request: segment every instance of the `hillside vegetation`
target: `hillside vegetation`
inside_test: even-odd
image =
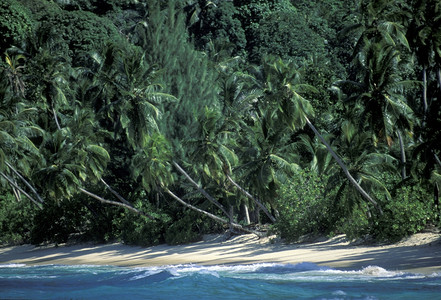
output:
[[[431,226],[440,226],[439,189],[441,182],[441,4],[436,0],[389,1],[385,0],[329,1],[279,0],[206,1],[116,0],[0,0],[0,243],[35,243],[77,241],[114,241],[142,245],[187,243],[200,239],[202,234],[221,232],[263,234],[262,227],[291,242],[306,234],[345,234],[352,239],[368,236],[380,241],[393,241]]]

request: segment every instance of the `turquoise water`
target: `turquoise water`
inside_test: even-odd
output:
[[[61,265],[29,266],[16,264],[12,265],[0,265],[0,299],[175,299],[321,299],[441,299],[441,272],[427,275],[388,271],[379,267],[371,266],[360,270],[346,271],[322,267],[309,263],[296,264],[265,264],[226,266],[204,266],[190,265],[132,268],[105,266],[69,266]]]

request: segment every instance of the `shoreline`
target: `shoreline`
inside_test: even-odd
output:
[[[28,245],[5,247],[0,247],[0,265],[15,264],[38,265],[58,264],[63,265],[105,265],[131,267],[142,267],[189,264],[200,265],[223,265],[269,263],[275,263],[294,264],[306,262],[343,270],[360,270],[369,266],[377,266],[390,271],[401,271],[426,274],[441,273],[441,234],[429,233],[418,233],[394,245],[354,245],[348,242],[343,235],[329,239],[306,243],[291,244],[273,243],[270,238],[263,238],[259,239],[253,235],[246,235],[236,236],[228,240],[224,240],[222,235],[208,235],[202,241],[191,244],[174,246],[162,245],[148,247],[130,246],[118,243],[108,244],[81,244],[56,246],[36,246]]]

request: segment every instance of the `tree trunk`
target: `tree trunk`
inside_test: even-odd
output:
[[[427,115],[428,111],[427,92],[427,67],[425,66],[423,66],[423,75],[422,73],[423,79],[423,114],[424,112],[423,122],[427,121],[426,120]]]
[[[248,206],[245,204],[243,204],[244,213],[245,217],[245,221],[246,225],[249,225],[251,223],[249,213]]]
[[[58,118],[57,113],[54,107],[52,105],[52,110],[56,124],[58,130],[61,130],[61,128]]]
[[[17,202],[21,202],[21,195],[19,190],[18,190],[14,187],[12,187],[13,193],[17,201]],[[14,180],[15,184],[17,183]]]
[[[441,167],[441,161],[437,154],[432,150],[432,152],[434,156],[435,160],[439,167]]]
[[[276,219],[268,210],[258,199],[254,197],[248,192],[244,189],[238,184],[228,175],[227,174],[227,179],[241,192],[247,197],[256,203],[264,212],[273,223],[277,222],[276,221]]]
[[[11,169],[13,173],[17,175],[22,182],[30,189],[37,198],[40,203],[44,203],[44,201],[40,196],[33,186],[15,169],[12,165],[7,162],[4,163]]]
[[[438,66],[437,72],[437,76],[438,86],[440,90],[440,95],[441,93],[441,68],[439,67]]]
[[[196,188],[199,192],[220,209],[221,209],[224,214],[229,218],[233,218],[232,217],[226,210],[215,198],[210,195],[200,186],[192,179],[189,175],[177,162],[173,161],[172,163],[180,173],[184,175]]]
[[[341,168],[346,176],[349,180],[350,182],[364,198],[373,204],[375,208],[379,211],[382,216],[383,213],[381,208],[378,204],[357,182],[352,176],[344,163],[340,158],[334,151],[332,148],[318,131],[315,127],[305,115],[305,117],[308,125],[322,142]]]
[[[218,222],[223,224],[227,224],[234,228],[238,229],[245,232],[254,234],[258,236],[259,238],[262,237],[262,234],[256,231],[245,228],[238,224],[222,218],[205,211],[194,206],[184,201],[179,197],[169,190],[169,189],[165,188],[165,191],[176,200],[185,206],[210,218]]]
[[[145,216],[151,220],[155,220],[155,218],[154,217],[139,210],[134,207],[129,203],[129,204],[113,201],[105,199],[82,188],[79,188],[80,191],[85,194],[103,203],[119,206],[127,209],[139,215]]]
[[[11,187],[16,189],[21,192],[24,196],[30,200],[40,209],[42,209],[42,204],[37,201],[26,192],[19,186],[15,183],[13,179],[12,179],[8,176],[2,172],[0,172],[0,175],[6,179],[11,186]]]
[[[402,164],[401,171],[401,175],[403,180],[406,179],[407,176],[406,171],[406,157],[403,140],[402,136],[400,131],[397,131],[398,136],[399,140],[400,149],[401,157],[401,166]]]
[[[127,205],[132,206],[132,204],[124,198],[117,192],[108,184],[101,178],[101,181],[106,187],[115,197],[123,203]]]
[[[234,228],[232,224],[234,223],[233,217],[234,213],[234,207],[231,205],[229,205],[229,229],[232,234],[234,232]]]

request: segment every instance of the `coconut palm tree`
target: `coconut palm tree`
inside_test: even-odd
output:
[[[96,54],[92,54],[99,66],[97,73],[97,84],[101,84],[101,95],[97,95],[97,102],[102,102],[95,104],[99,114],[110,121],[114,124],[113,130],[117,135],[124,134],[132,148],[143,147],[146,142],[146,138],[153,133],[158,131],[158,120],[161,116],[163,103],[177,101],[175,97],[169,94],[161,92],[162,86],[155,81],[158,74],[155,66],[148,65],[145,58],[145,54],[134,50],[130,53],[124,53],[123,50],[115,46],[108,46],[103,57]]]
[[[422,67],[422,78],[423,84],[422,91],[423,113],[426,119],[429,109],[428,88],[429,72],[433,69],[436,73],[439,88],[441,93],[441,21],[439,17],[441,11],[441,7],[438,1],[430,0],[417,0],[411,1],[409,11],[412,17],[408,23],[407,30],[408,28],[407,35],[411,48],[414,52],[419,63]]]
[[[232,221],[231,216],[227,220],[197,207],[185,201],[169,188],[174,184],[176,177],[171,171],[173,164],[182,173],[187,174],[177,163],[172,161],[173,155],[170,144],[162,134],[153,134],[147,141],[146,147],[145,147],[134,157],[132,167],[134,179],[140,178],[142,184],[147,191],[154,189],[152,188],[163,190],[174,199],[186,207],[207,216],[217,222],[230,225],[230,227],[244,231],[256,234],[260,236],[260,234],[252,230],[247,229],[240,225]],[[214,202],[218,202],[204,191],[206,198]],[[230,215],[224,210],[228,217]],[[199,191],[204,190],[199,187]]]
[[[396,169],[396,159],[392,156],[374,146],[372,142],[372,136],[367,132],[357,130],[357,126],[349,120],[344,120],[341,124],[341,131],[340,138],[334,141],[334,147],[338,148],[340,153],[344,153],[344,157],[350,173],[354,178],[363,188],[371,194],[384,194],[387,199],[391,199],[390,193],[381,179],[382,173],[394,173]],[[351,202],[347,204],[348,209],[354,206],[360,198],[354,193],[355,189],[341,180],[342,176],[334,169],[334,174],[330,181],[331,186],[339,186],[339,191],[336,198],[339,198],[344,192],[348,193],[345,198]]]
[[[381,213],[381,208],[375,200],[364,190],[353,176],[344,162],[337,154],[330,145],[315,127],[307,115],[314,113],[309,102],[301,96],[301,92],[314,90],[313,87],[301,83],[301,79],[299,75],[295,70],[292,65],[286,63],[279,59],[265,64],[266,78],[265,91],[267,95],[264,99],[273,104],[274,109],[274,113],[279,121],[292,130],[299,128],[307,125],[326,147],[328,151],[335,160],[342,170],[344,174],[357,191]]]
[[[383,42],[373,43],[366,42],[365,46],[357,56],[356,69],[358,70],[357,81],[341,81],[337,83],[348,95],[346,103],[351,106],[354,111],[358,113],[359,129],[361,131],[369,130],[372,134],[374,144],[384,143],[391,147],[394,143],[399,145],[400,149],[401,163],[401,172],[404,180],[406,176],[406,165],[405,146],[403,140],[403,132],[407,135],[411,135],[414,123],[419,122],[414,115],[413,111],[407,103],[406,92],[418,86],[419,82],[412,80],[403,80],[400,76],[400,69],[402,62],[400,58],[400,52],[393,46]],[[399,143],[395,143],[397,137]]]
[[[26,178],[30,175],[33,166],[40,161],[40,156],[37,148],[33,141],[42,135],[42,129],[33,122],[38,111],[27,102],[23,97],[25,84],[18,70],[21,67],[16,64],[18,60],[7,56],[7,67],[2,70],[0,81],[0,183],[10,185],[17,200],[23,195],[34,203],[36,206],[41,208],[44,201],[38,192],[29,182]]]
[[[406,35],[405,28],[402,21],[411,17],[411,14],[404,8],[405,4],[399,1],[389,0],[361,0],[359,6],[358,11],[354,12],[356,19],[355,23],[343,29],[339,34],[347,36],[354,41],[353,55],[355,56],[365,47],[367,42],[369,43],[383,41],[390,45],[397,47],[401,46],[409,49],[409,44]]]

